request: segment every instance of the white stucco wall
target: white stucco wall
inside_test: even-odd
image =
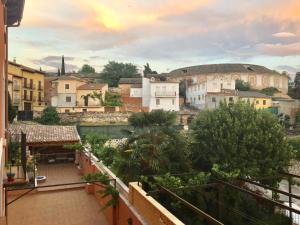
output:
[[[142,97],[142,88],[130,88],[130,97],[140,97],[138,98]]]

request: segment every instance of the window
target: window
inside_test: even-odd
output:
[[[71,97],[69,96],[66,97],[66,102],[71,102]]]
[[[65,88],[66,90],[69,89],[69,84],[65,84]]]
[[[229,102],[233,102],[233,97],[229,97]]]
[[[220,88],[222,91],[223,87],[223,83],[220,84]]]
[[[256,104],[259,104],[259,100],[256,100]]]
[[[214,97],[212,97],[212,102],[216,102],[216,98]]]
[[[172,99],[172,105],[175,105],[175,99]]]
[[[205,95],[203,93],[202,98],[203,102],[205,99]]]
[[[27,90],[24,90],[24,100],[28,99],[27,98]]]
[[[198,96],[198,100],[200,101],[201,100],[201,96],[199,94]]]
[[[85,107],[83,110],[82,108],[82,112],[87,112],[87,109]]]
[[[266,100],[263,100],[263,105],[266,105]]]
[[[156,105],[160,105],[160,99],[156,99]]]
[[[33,91],[30,91],[30,101],[33,101]]]
[[[69,109],[65,109],[65,113],[70,113],[70,110]]]

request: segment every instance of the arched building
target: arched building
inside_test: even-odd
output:
[[[186,93],[187,101],[198,108],[203,108],[206,101],[206,97],[208,93],[219,93],[223,90],[235,90],[235,80],[242,80],[249,83],[252,89],[259,90],[269,87],[276,87],[284,96],[288,91],[288,76],[269,69],[263,66],[247,64],[212,64],[210,65],[202,65],[182,68],[174,70],[167,74],[168,79],[179,82],[185,80],[187,85]]]

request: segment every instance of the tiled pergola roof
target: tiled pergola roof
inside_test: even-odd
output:
[[[8,132],[13,136],[20,135],[21,133],[22,132],[26,134],[26,141],[27,145],[60,144],[72,143],[79,142],[80,138],[76,128],[76,126],[72,126],[44,125],[21,124],[20,124],[12,124],[9,129]]]

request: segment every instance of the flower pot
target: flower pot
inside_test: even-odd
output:
[[[88,183],[87,183],[85,187],[86,192],[89,194],[94,194],[95,190],[94,184]]]
[[[78,170],[77,171],[78,175],[82,176],[83,174],[84,176],[84,172],[82,167],[80,166],[77,167]]]
[[[14,181],[15,173],[8,172],[7,174],[7,178],[8,182],[13,182]]]

